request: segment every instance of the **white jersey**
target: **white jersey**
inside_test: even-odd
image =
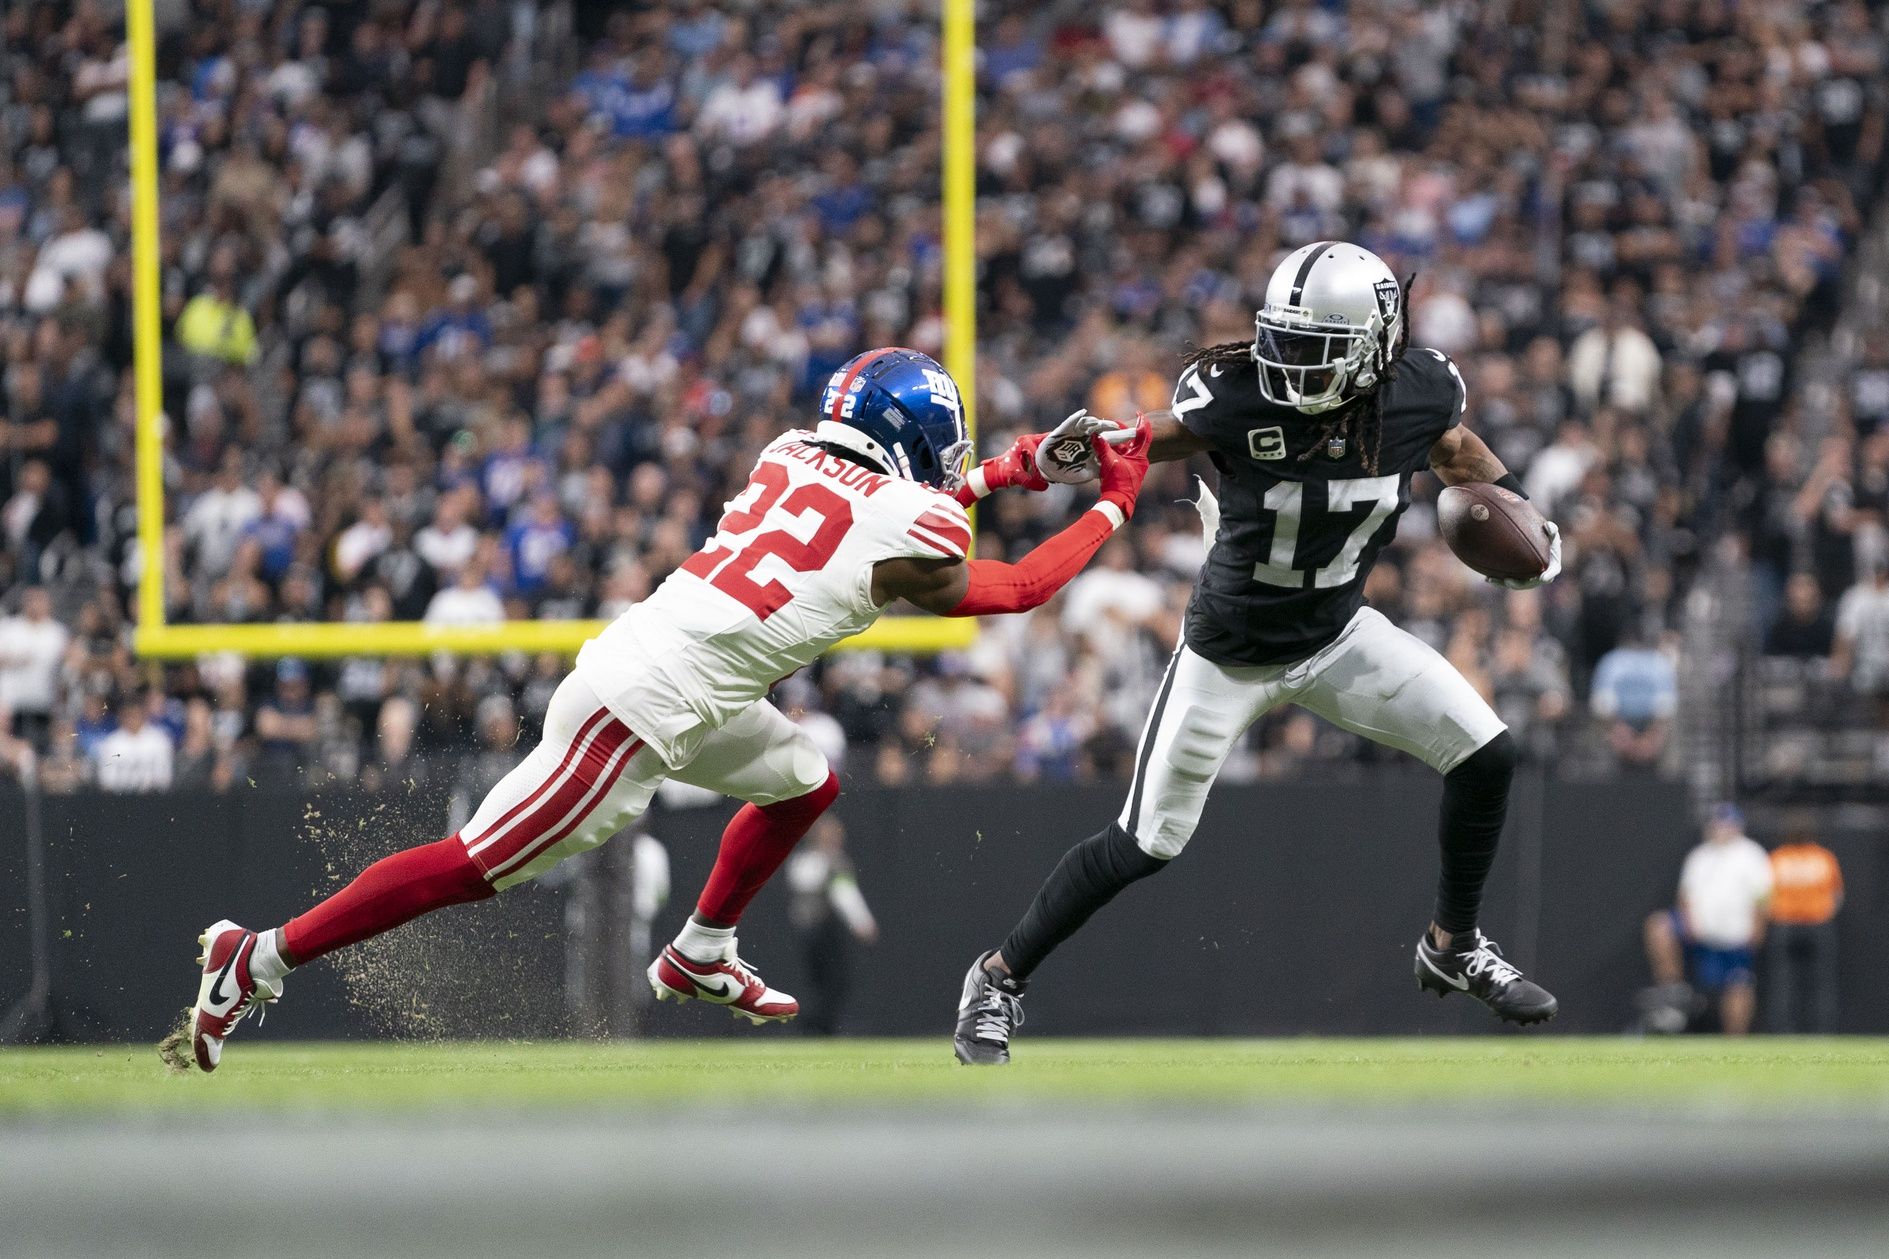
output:
[[[794,430],[764,449],[745,490],[728,503],[714,537],[642,602],[627,610],[580,650],[575,668],[608,708],[672,768],[690,761],[704,736],[768,693],[774,684],[873,623],[883,610],[870,597],[874,564],[890,558],[965,558],[972,540],[969,519],[954,498],[916,483],[883,476],[813,446],[813,433]]]
[[[1699,943],[1716,948],[1743,948],[1752,945],[1760,923],[1760,909],[1773,890],[1773,873],[1768,853],[1759,843],[1742,835],[1723,842],[1698,844],[1688,855],[1682,867],[1679,889],[1684,900],[1689,934]]]

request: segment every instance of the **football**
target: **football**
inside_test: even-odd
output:
[[[1550,561],[1550,539],[1544,518],[1522,497],[1493,484],[1471,483],[1446,487],[1439,496],[1437,509],[1440,533],[1453,552],[1467,566],[1488,578],[1529,580],[1540,576]]]

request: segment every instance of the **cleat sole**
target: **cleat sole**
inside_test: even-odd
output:
[[[997,1056],[991,1056],[968,1050],[961,1044],[954,1042],[954,1057],[960,1065],[971,1066],[995,1066],[1008,1065],[1011,1060],[1007,1051]]]
[[[1558,1007],[1541,1012],[1520,1012],[1512,1014],[1498,1014],[1498,1018],[1509,1023],[1525,1026],[1548,1022],[1555,1018],[1558,1012]]]
[[[763,1015],[729,1007],[732,1014],[739,1018],[745,1018],[753,1025],[758,1026],[770,1023],[781,1023],[789,1021],[796,1017],[798,1012],[782,1015]]]

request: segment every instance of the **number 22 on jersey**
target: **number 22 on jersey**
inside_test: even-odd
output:
[[[1275,514],[1269,557],[1255,565],[1254,580],[1267,585],[1294,589],[1339,587],[1357,578],[1364,549],[1386,518],[1396,510],[1400,500],[1402,477],[1389,475],[1308,483],[1324,487],[1326,515],[1365,513],[1348,535],[1336,556],[1309,574],[1296,566],[1300,536],[1306,520],[1306,482],[1281,481],[1269,488],[1262,499],[1264,506]]]
[[[745,606],[762,622],[792,600],[792,592],[778,580],[755,581],[753,570],[766,556],[775,556],[796,572],[814,572],[830,561],[853,524],[852,506],[845,498],[823,484],[803,484],[789,493],[789,472],[778,463],[763,462],[756,467],[749,489],[757,495],[747,508],[730,508],[718,525],[718,535],[754,535],[732,549],[710,542],[681,566],[681,570],[703,579]],[[772,512],[803,522],[810,514],[820,522],[810,538],[803,539],[785,527],[755,533]]]

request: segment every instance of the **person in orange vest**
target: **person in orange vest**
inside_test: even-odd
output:
[[[1774,887],[1770,910],[1772,928],[1768,939],[1766,977],[1768,986],[1767,1025],[1775,1033],[1835,1033],[1838,1014],[1837,943],[1835,917],[1842,903],[1844,889],[1840,866],[1834,854],[1818,843],[1806,819],[1793,819],[1782,843],[1770,853]]]

